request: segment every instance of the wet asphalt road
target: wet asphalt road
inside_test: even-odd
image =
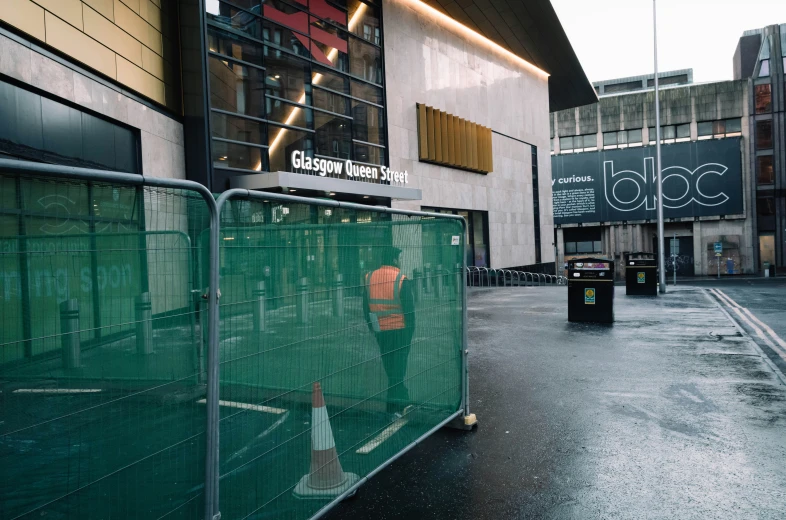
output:
[[[609,326],[566,323],[565,288],[493,288],[470,294],[471,405],[481,424],[475,432],[439,431],[367,483],[356,496],[325,516],[330,519],[388,518],[483,519],[520,518],[584,519],[605,518],[786,519],[786,389],[750,338],[735,327],[714,299],[703,288],[677,287],[657,299],[624,297],[624,287],[616,287],[616,324]],[[753,306],[758,296],[741,286],[724,292]],[[767,318],[780,324],[777,312]]]

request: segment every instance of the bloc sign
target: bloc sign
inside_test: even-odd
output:
[[[585,304],[592,305],[596,304],[595,303],[595,289],[593,288],[585,288],[584,292],[585,300]]]
[[[643,284],[644,282],[645,284],[645,272],[638,272],[637,275],[637,283]]]

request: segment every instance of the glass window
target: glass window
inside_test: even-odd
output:
[[[315,107],[319,108],[343,115],[350,115],[350,102],[349,98],[318,88],[313,89],[313,103]]]
[[[772,130],[772,120],[756,121],[756,149],[769,149],[773,147]]]
[[[350,159],[351,133],[351,128],[350,123],[347,119],[320,112],[315,112],[315,153],[319,155],[335,157],[342,159]]]
[[[771,85],[769,84],[755,85],[755,113],[758,114],[771,112],[772,98]]]
[[[226,3],[222,2],[215,2],[207,9],[207,20],[217,25],[239,31],[247,35],[256,39],[262,39],[261,28],[261,18],[255,15]]]
[[[208,26],[208,46],[210,51],[217,53],[259,66],[263,65],[262,49],[261,46],[249,40],[242,38],[235,34],[220,30],[212,26]]]
[[[713,123],[710,121],[706,122],[699,122],[697,126],[698,126],[698,136],[711,136],[713,132]]]
[[[382,106],[383,102],[382,89],[368,84],[353,80],[351,83],[351,96],[368,101]]]
[[[764,59],[766,60],[761,60],[760,64],[761,64],[760,68],[759,77],[769,77],[770,73],[770,66],[769,59]]]
[[[248,66],[226,59],[221,59],[215,56],[209,56],[209,63],[211,107],[219,109],[257,117],[264,117],[264,109],[262,91],[264,71],[255,67]]]
[[[642,141],[642,131],[643,130],[639,129],[628,130],[628,143],[641,143]]]
[[[304,34],[308,34],[308,14],[294,6],[278,0],[265,0],[262,14],[265,18]],[[306,40],[300,40],[305,45]]]
[[[321,18],[329,21],[344,28],[347,28],[347,17],[346,6],[342,5],[343,9],[335,7],[325,0],[310,0],[309,5],[310,13]],[[352,10],[350,8],[350,14],[352,14]],[[332,2],[336,4],[340,2]]]
[[[775,200],[774,196],[761,196],[757,198],[757,213],[759,217],[771,217],[775,215]]]
[[[231,116],[217,112],[211,112],[211,128],[212,136],[231,140],[248,142],[254,144],[266,144],[267,142],[264,123],[249,119]]]
[[[741,132],[741,118],[733,118],[725,120],[726,135],[730,134],[737,133]]]
[[[560,143],[560,149],[561,151],[572,150],[573,148],[573,137],[560,137],[559,141]]]
[[[384,146],[386,144],[384,132],[384,119],[383,110],[378,107],[357,101],[352,101],[352,116],[353,138],[362,141]]]
[[[311,50],[312,58],[321,64],[332,67],[342,71],[349,71],[349,59],[347,54],[348,44],[347,40],[348,34],[332,25],[312,17],[311,18],[310,30],[311,40]]]
[[[381,165],[385,164],[385,149],[361,143],[353,143],[354,153],[354,160],[371,164],[377,164]]]
[[[603,133],[603,142],[604,146],[609,146],[616,145],[617,143],[617,132],[605,132],[607,133]]]
[[[310,58],[310,53],[308,49],[309,42],[307,37],[301,34],[297,33],[286,27],[274,23],[268,19],[264,19],[262,23],[263,27],[263,39],[280,48],[285,49],[305,58]],[[265,56],[271,55],[271,53],[280,54],[280,52],[272,47],[265,47]]]
[[[290,104],[277,99],[270,98],[266,98],[266,103],[267,119],[272,122],[309,129],[313,129],[313,110],[309,108],[301,107]]]
[[[576,253],[576,242],[565,242],[564,247],[565,245],[565,253],[572,253],[570,254]]]
[[[690,124],[681,124],[676,127],[676,137],[679,138],[690,138]]]
[[[628,138],[627,131],[623,130],[623,131],[618,132],[617,140],[620,145],[625,144],[627,144],[628,140],[626,139]]]
[[[576,253],[592,253],[593,251],[594,243],[595,242],[591,241],[576,242]]]
[[[351,59],[350,70],[351,74],[377,84],[382,84],[382,61],[381,52],[379,48],[369,44],[358,38],[351,37],[349,42]]]
[[[597,147],[597,136],[594,134],[587,134],[589,135],[579,136],[582,138],[583,144],[583,148],[592,148]]]
[[[267,56],[266,63],[267,68],[265,85],[267,94],[302,104],[311,104],[310,67],[308,63],[293,56],[278,52]]]
[[[378,11],[376,7],[356,0],[348,0],[348,8],[350,24],[349,28],[352,33],[365,39],[377,45],[381,45],[379,38],[381,24],[380,23]]]
[[[313,156],[313,144],[312,133],[304,131],[283,128],[272,125],[268,125],[269,146],[269,171],[273,172],[278,171],[294,171],[291,162],[291,152],[297,150],[301,150],[305,152],[307,156]]]
[[[770,185],[774,184],[774,175],[773,156],[759,156],[757,159],[757,184],[762,185]]]
[[[214,167],[219,168],[225,167],[260,171],[262,168],[262,161],[263,149],[256,147],[237,144],[214,140],[212,142],[212,151]]]
[[[723,120],[713,121],[713,135],[718,136],[722,136],[726,134],[725,121]]]
[[[594,241],[593,244],[594,251],[592,252],[602,252],[602,250],[601,241]]]
[[[662,139],[674,139],[676,138],[676,134],[675,127],[670,125],[671,126],[663,126],[661,130],[662,134]]]
[[[313,84],[338,92],[349,95],[350,93],[350,82],[349,78],[322,68],[313,67]]]

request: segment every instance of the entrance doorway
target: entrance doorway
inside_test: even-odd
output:
[[[667,275],[673,275],[675,264],[676,262],[676,272],[678,276],[695,276],[693,236],[678,236],[672,248],[672,243],[674,240],[673,236],[667,236],[665,240],[665,257],[666,271]],[[656,235],[653,239],[653,251],[658,252],[658,241]],[[672,250],[673,248],[676,259],[672,257]]]

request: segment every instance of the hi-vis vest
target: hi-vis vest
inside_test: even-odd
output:
[[[403,310],[400,297],[401,286],[406,278],[398,268],[390,266],[384,266],[366,275],[366,284],[368,292],[369,309],[371,313],[375,314],[379,324],[379,331],[403,329],[405,325]]]

